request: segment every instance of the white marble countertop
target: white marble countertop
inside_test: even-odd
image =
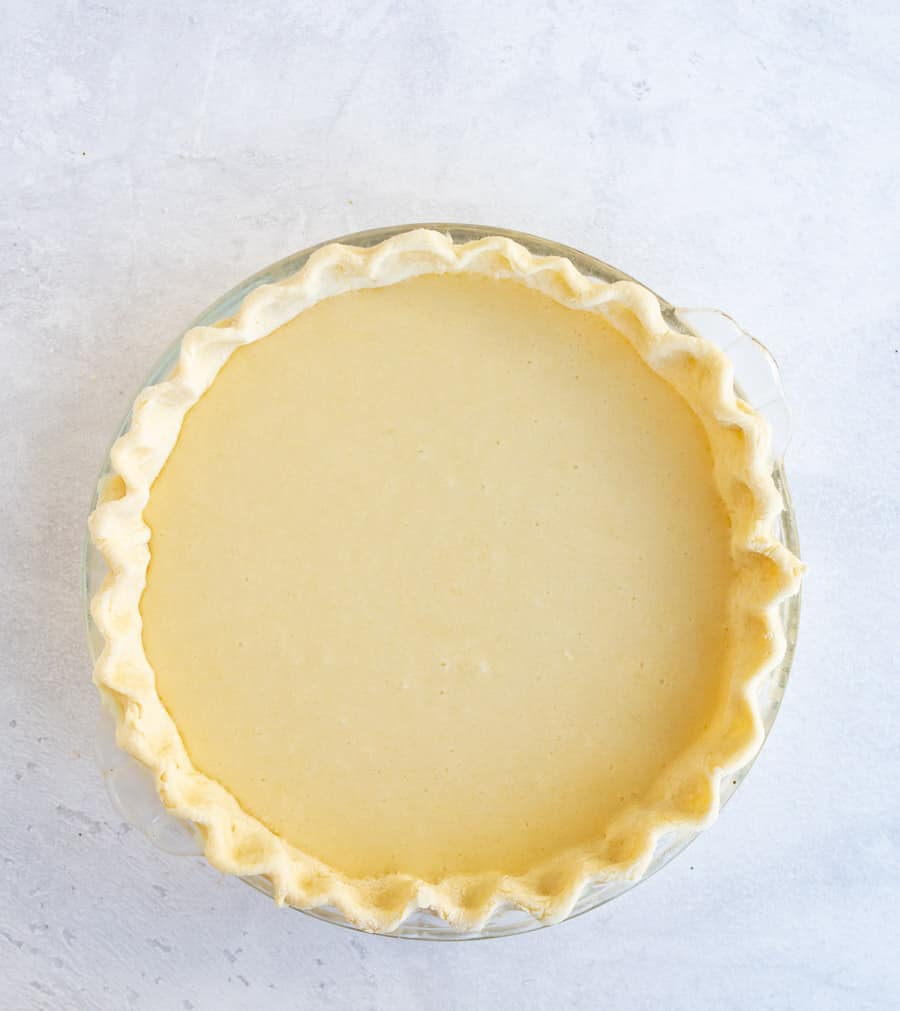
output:
[[[0,484],[0,709],[4,757],[0,771],[0,1007],[53,1009],[368,1008],[884,1008],[900,1004],[900,809],[894,777],[899,762],[900,360],[899,8],[894,2],[644,3],[383,3],[165,3],[8,0],[0,36],[0,250],[0,397],[5,479]],[[414,944],[338,930],[270,903],[200,862],[165,856],[114,816],[90,755],[98,709],[85,651],[78,581],[83,524],[93,481],[109,437],[156,356],[197,310],[254,269],[315,241],[378,224],[423,220],[477,221],[559,238],[619,265],[678,303],[719,305],[765,339],[781,361],[797,429],[788,459],[808,571],[797,661],[783,710],[760,761],[717,825],[663,873],[604,910],[533,935],[476,944]]]

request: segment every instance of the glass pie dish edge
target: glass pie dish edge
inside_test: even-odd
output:
[[[733,362],[737,394],[769,420],[772,433],[770,452],[773,478],[782,498],[783,507],[776,524],[776,534],[799,558],[799,541],[783,460],[792,428],[777,363],[767,348],[726,314],[713,308],[677,308],[655,294],[669,327],[678,331],[696,334],[718,346]],[[216,301],[187,327],[215,324],[231,317],[248,293],[260,285],[280,281],[299,270],[314,251],[332,242],[368,247],[413,228],[430,228],[450,235],[458,243],[495,235],[507,236],[537,255],[566,256],[582,273],[610,282],[635,279],[596,258],[553,241],[502,228],[442,223],[396,225],[355,233],[309,247],[257,272]],[[104,712],[97,729],[95,755],[111,801],[122,818],[149,838],[156,846],[169,854],[199,856],[204,851],[196,827],[169,814],[158,796],[150,771],[116,746],[113,716]],[[500,907],[478,931],[458,931],[430,910],[417,909],[387,936],[415,939],[460,940],[508,936],[549,926],[517,907]],[[793,660],[799,623],[800,593],[781,601],[780,616],[787,646],[782,660],[759,685],[760,715],[767,738],[781,704]],[[567,920],[607,903],[653,875],[687,847],[700,832],[671,832],[660,838],[646,873],[637,881],[599,882],[586,886]],[[89,652],[94,663],[103,647],[102,638],[91,617],[90,602],[104,580],[105,563],[87,533],[85,540],[82,583]],[[142,387],[159,382],[167,376],[176,362],[182,337],[178,338],[159,359]],[[748,773],[759,752],[743,768],[728,775],[721,783],[720,800],[723,808]],[[299,911],[337,925],[359,930],[334,908],[322,907]],[[91,502],[91,513],[111,470],[108,452]],[[271,895],[271,885],[264,876],[241,879],[263,893]],[[129,411],[110,444],[130,427]]]

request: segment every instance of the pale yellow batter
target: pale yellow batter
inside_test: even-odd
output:
[[[235,352],[184,422],[177,445],[154,484],[144,517],[151,530],[151,559],[141,606],[144,646],[158,689],[196,767],[225,786],[248,812],[302,850],[354,877],[401,871],[430,880],[462,871],[522,872],[563,849],[601,838],[608,821],[647,789],[662,768],[703,731],[727,683],[729,588],[733,578],[729,520],[716,490],[707,435],[691,409],[598,314],[569,309],[517,282],[465,274],[423,277],[321,301],[276,332]]]

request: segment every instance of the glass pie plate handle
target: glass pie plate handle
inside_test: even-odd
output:
[[[708,308],[676,308],[670,311],[682,326],[714,344],[728,356],[734,369],[736,389],[743,400],[767,418],[771,429],[770,455],[773,461],[782,461],[791,436],[791,416],[785,397],[779,368],[774,356],[762,342],[742,328],[733,318],[720,310]]]
[[[140,831],[160,850],[173,855],[201,855],[203,847],[197,831],[191,823],[175,817],[164,806],[157,792],[152,773],[148,769],[117,746],[114,721],[109,714],[104,713],[97,725],[94,752],[112,805],[123,820]]]
[[[739,326],[729,315],[714,309],[677,308],[659,298],[668,325],[678,331],[697,334],[719,347],[733,363],[736,393],[769,420],[772,432],[770,451],[773,476],[784,506],[776,524],[776,533],[795,554],[799,555],[799,543],[782,459],[790,437],[790,417],[776,360],[762,343]],[[196,857],[203,853],[202,837],[194,825],[173,816],[160,801],[151,772],[117,746],[112,715],[104,713],[96,728],[95,755],[111,801],[119,815],[165,853]],[[394,936],[419,939],[456,940],[494,937],[526,932],[546,926],[521,909],[501,906],[481,930],[461,934],[429,910],[417,910],[392,932]],[[792,663],[799,620],[799,594],[781,602],[781,613],[787,644],[786,655],[760,687],[760,711],[766,734],[770,731],[779,708]],[[488,234],[506,234],[537,252],[554,252],[569,257],[582,272],[613,282],[628,276],[583,253],[515,232],[471,226],[437,226],[460,241]],[[209,324],[230,315],[243,296],[256,285],[281,278],[298,269],[312,250],[307,250],[259,273],[226,295],[195,322]],[[90,615],[90,602],[106,577],[105,563],[88,536],[85,542],[83,587],[89,649],[95,662],[103,647],[103,640]],[[599,882],[586,887],[569,918],[593,910],[635,886],[630,882]],[[696,838],[697,833],[679,832],[661,837],[643,881],[663,867]],[[752,762],[724,779],[721,786],[721,801],[724,806],[748,772]],[[178,341],[157,364],[147,383],[157,382],[169,373],[177,357]],[[367,246],[411,226],[356,234],[344,240]],[[328,922],[355,929],[335,908],[321,907],[303,912]],[[264,877],[243,879],[258,890],[271,895],[271,885]],[[101,488],[110,472],[108,458],[97,486]],[[127,416],[117,434],[126,430],[131,419]]]

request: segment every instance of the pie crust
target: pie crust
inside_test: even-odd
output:
[[[735,395],[732,367],[724,354],[700,337],[670,330],[653,295],[635,282],[606,283],[584,276],[565,258],[536,256],[511,239],[495,236],[459,245],[438,232],[416,229],[366,249],[335,244],[319,249],[294,277],[250,292],[234,318],[215,327],[197,327],[184,336],[177,366],[166,381],[142,391],[135,402],[130,428],[111,450],[112,471],[89,527],[110,572],[92,603],[92,615],[106,642],[93,677],[117,722],[117,743],[152,771],[165,807],[198,827],[209,862],[226,873],[267,876],[277,900],[302,908],[335,906],[352,922],[368,930],[391,931],[415,908],[430,908],[460,929],[478,929],[501,904],[515,904],[548,923],[565,917],[589,881],[640,878],[662,833],[703,828],[718,814],[720,778],[745,765],[764,739],[757,701],[759,683],[780,660],[786,647],[777,604],[798,589],[802,565],[772,534],[782,504],[770,474],[767,422]],[[726,691],[714,719],[663,771],[636,803],[628,803],[598,838],[511,873],[500,867],[440,876],[395,872],[363,877],[346,873],[295,846],[248,811],[224,785],[197,769],[157,688],[157,676],[148,659],[141,613],[151,558],[151,531],[145,520],[152,487],[174,450],[187,417],[237,350],[271,334],[322,301],[353,291],[392,286],[423,275],[467,275],[517,282],[568,308],[598,314],[693,410],[709,443],[714,482],[730,524],[730,549],[734,572],[729,603],[730,653]]]

